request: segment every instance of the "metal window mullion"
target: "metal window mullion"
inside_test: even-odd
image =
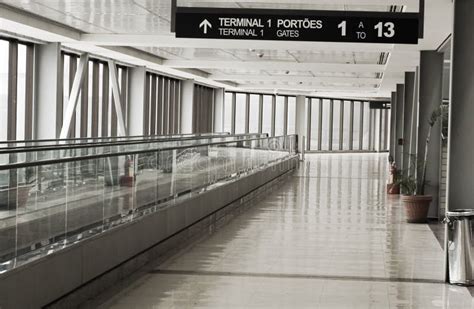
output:
[[[384,112],[384,149],[382,150],[387,150],[389,149],[388,145],[389,141],[389,109],[385,109]]]
[[[344,100],[340,100],[339,102],[340,106],[340,116],[339,135],[339,150],[343,151],[343,144],[344,138],[343,134],[344,126],[344,118],[345,102]]]
[[[92,129],[91,136],[94,137],[98,137],[99,133],[99,118],[98,120],[99,114],[99,68],[100,66],[98,61],[94,61],[93,65],[92,84],[92,123],[91,127]]]
[[[169,79],[164,77],[163,82],[163,135],[168,135],[168,121],[169,113],[168,109],[169,103]]]
[[[384,110],[382,109],[380,109],[379,112],[379,142],[378,140],[379,146],[379,151],[380,151],[384,150],[383,143],[383,133],[384,135],[383,119],[384,115],[383,114]]]
[[[284,117],[283,122],[284,120],[283,129],[284,127],[283,134],[283,135],[287,135],[288,129],[288,96],[285,96],[284,99]]]
[[[311,131],[312,125],[313,125],[311,121],[312,117],[312,100],[311,98],[307,98],[305,104],[307,104],[306,108],[307,112],[307,135],[306,150],[308,150],[308,152],[311,148]]]
[[[8,82],[7,105],[7,140],[16,140],[17,132],[17,94],[18,72],[18,44],[15,42],[9,42],[9,48],[8,71]]]
[[[176,87],[176,83],[174,79],[170,80],[170,95],[169,114],[170,114],[168,124],[168,131],[170,134],[174,134],[175,120],[176,119],[175,115],[175,111],[176,97],[175,99],[176,92],[174,88]]]
[[[261,94],[259,94],[259,107],[258,124],[258,133],[260,133],[261,134],[263,130],[263,95]]]
[[[174,82],[174,94],[175,92],[174,99],[174,124],[173,133],[178,135],[179,131],[180,119],[180,83],[177,79]]]
[[[211,115],[210,120],[211,118],[210,125],[210,132],[214,132],[215,130],[215,91],[213,88],[210,94],[211,108],[210,107],[211,113]]]
[[[359,150],[363,150],[363,141],[364,131],[363,133],[364,127],[364,106],[365,102],[361,101],[360,102],[360,121],[359,126],[360,124],[359,133]]]
[[[24,126],[25,134],[25,140],[33,140],[33,109],[33,99],[34,77],[34,45],[26,45],[26,66],[25,97],[25,128]],[[63,77],[62,73],[60,76]]]
[[[272,95],[272,105],[271,122],[271,135],[272,137],[275,136],[275,131],[276,113],[276,95]]]
[[[334,100],[332,99],[330,99],[329,121],[328,134],[329,132],[329,150],[332,151],[333,149],[333,130],[334,118],[333,120],[334,112]]]
[[[318,118],[319,116],[318,129],[318,150],[321,151],[322,149],[322,141],[323,131],[323,101],[322,99],[318,99],[319,101],[319,113]]]
[[[146,73],[145,82],[145,96],[144,100],[143,117],[143,135],[148,136],[146,135],[150,135],[150,129],[151,123],[150,119],[151,119],[150,115],[151,97],[150,93],[151,89],[151,83],[152,77],[150,73]]]
[[[163,88],[164,78],[158,75],[157,80],[157,115],[156,117],[157,127],[156,131],[157,135],[163,135]]]
[[[232,107],[231,116],[231,134],[235,134],[236,122],[236,93],[234,92],[232,92],[232,100],[231,109]]]
[[[89,97],[88,92],[89,87],[88,83],[89,79],[89,63],[88,61],[84,69],[84,79],[82,85],[81,91],[80,114],[80,137],[87,137],[88,135],[88,101]]]
[[[350,101],[350,116],[349,122],[350,120],[349,127],[349,150],[353,150],[353,146],[354,128],[354,101]]]
[[[374,128],[373,127],[373,109],[369,109],[369,135],[368,146],[368,150],[370,151],[372,150],[373,142],[373,132],[372,132]]]
[[[245,103],[246,101],[245,120],[245,133],[249,133],[250,129],[250,94],[246,94],[246,98]]]
[[[176,118],[175,129],[175,133],[178,134],[180,133],[181,121],[181,106],[182,106],[181,102],[182,98],[181,91],[182,91],[181,86],[181,81],[177,80],[175,89],[176,93],[175,100],[176,98]]]

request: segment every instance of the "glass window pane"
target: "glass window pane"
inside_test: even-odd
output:
[[[353,132],[353,150],[359,150],[360,148],[360,118],[361,112],[360,114],[361,106],[361,102],[356,101],[358,102],[354,102],[354,113]]]
[[[280,136],[284,134],[284,116],[285,118],[284,111],[284,103],[285,97],[283,96],[277,96],[276,101],[275,122],[275,136]]]
[[[334,100],[333,103],[333,133],[332,150],[339,150],[339,146],[340,138],[339,131],[341,127],[340,115],[341,107],[341,101],[337,100]]]
[[[235,128],[235,132],[236,134],[240,134],[245,133],[246,113],[246,95],[244,94],[239,93],[237,94],[236,95],[236,107]]]
[[[311,150],[318,150],[319,133],[319,117],[320,99],[318,99],[312,98],[310,102],[311,102],[311,133]]]
[[[8,41],[0,40],[0,140],[7,140],[7,126],[8,104],[8,69],[9,49],[9,45]]]
[[[233,94],[231,93],[225,93],[224,113],[224,132],[228,132],[230,133],[232,129],[232,98]]]
[[[371,114],[368,102],[364,102],[364,115],[363,134],[363,150],[369,150],[369,146],[370,128],[370,124],[371,120],[370,115]]]
[[[329,141],[329,137],[330,111],[330,100],[326,99],[323,99],[322,102],[323,107],[322,116],[322,149],[320,150],[329,150],[329,143],[333,141]]]
[[[18,53],[17,92],[17,129],[16,140],[25,140],[25,124],[26,102],[25,100],[26,96],[26,49],[27,49],[26,45],[18,44]]]
[[[288,125],[287,134],[295,134],[296,132],[296,97],[288,97]]]
[[[350,123],[351,123],[350,114],[351,106],[352,102],[350,101],[344,101],[344,114],[343,135],[343,150],[350,150],[350,130],[351,132]]]
[[[249,132],[252,133],[258,133],[259,125],[259,95],[252,95],[254,94],[250,95],[250,101],[249,122]]]
[[[272,96],[264,95],[263,98],[263,120],[262,133],[266,133],[270,135],[271,133],[271,123],[272,123],[271,119],[272,115]]]

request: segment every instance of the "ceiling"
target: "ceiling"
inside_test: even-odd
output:
[[[150,66],[157,70],[183,78],[195,78],[201,82],[220,87],[228,85],[234,89],[258,91],[301,93],[345,96],[388,97],[397,83],[403,82],[404,72],[415,69],[419,61],[419,50],[436,49],[450,33],[452,17],[452,0],[430,0],[426,7],[425,36],[417,45],[305,42],[275,42],[265,41],[177,39],[170,31],[171,9],[171,0],[13,0],[0,0],[13,10],[14,14],[0,13],[0,29],[16,32],[22,35],[32,35],[31,27],[39,31],[34,35],[45,41],[60,40],[67,46],[101,54],[134,64]],[[247,0],[237,1],[215,0],[177,0],[178,6],[332,10],[353,10],[418,12],[418,0]],[[39,22],[18,14],[17,10],[38,16]],[[55,21],[54,25],[48,25],[47,21]]]

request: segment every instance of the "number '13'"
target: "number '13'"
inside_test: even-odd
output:
[[[378,37],[382,37],[391,38],[395,35],[395,26],[393,22],[388,22],[382,23],[384,22],[380,22],[375,25],[374,29],[378,31],[377,32]]]

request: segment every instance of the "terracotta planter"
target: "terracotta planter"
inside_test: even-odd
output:
[[[387,194],[396,195],[400,194],[400,186],[399,184],[395,184],[391,183],[393,184],[387,184]]]
[[[407,195],[403,195],[402,200],[405,206],[406,214],[408,223],[426,223],[427,219],[428,211],[432,200],[432,196],[420,195],[413,195],[415,196]]]

